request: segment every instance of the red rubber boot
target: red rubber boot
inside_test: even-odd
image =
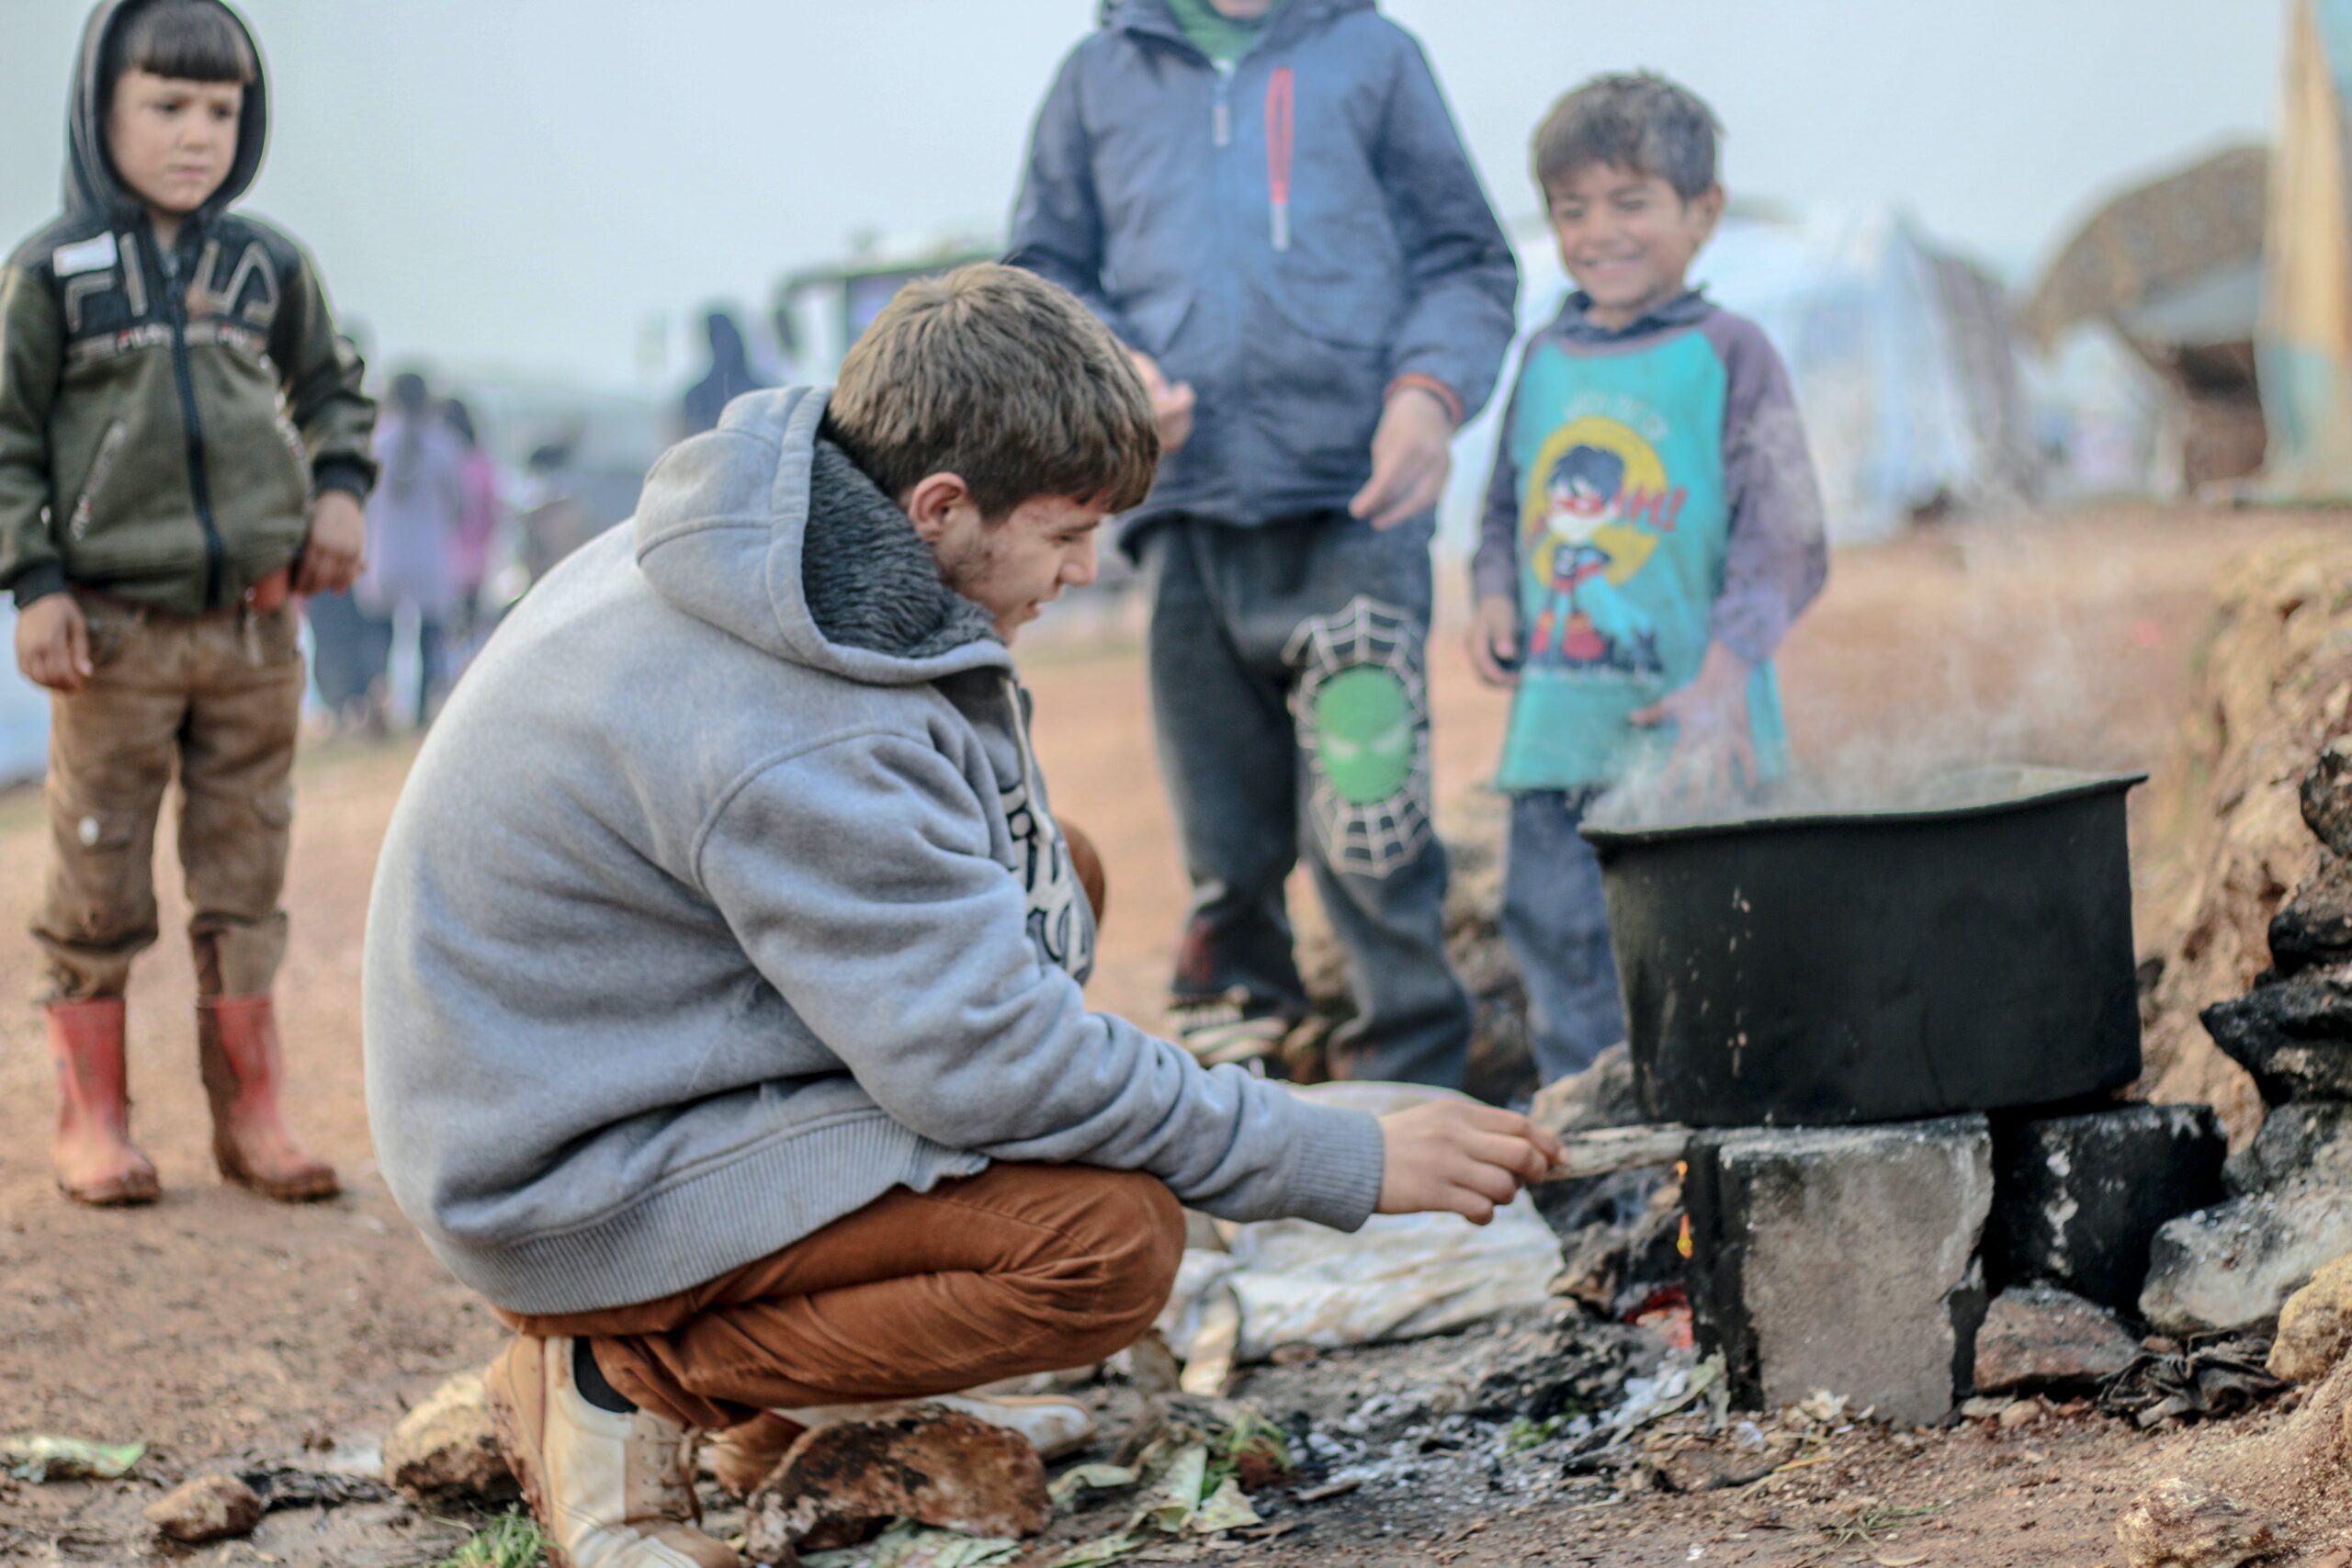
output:
[[[125,1042],[126,1005],[120,997],[51,1003],[46,1008],[48,1043],[59,1078],[60,1106],[52,1154],[57,1184],[70,1198],[95,1206],[119,1206],[153,1202],[160,1196],[160,1184],[153,1162],[129,1141]]]
[[[215,1160],[222,1175],[266,1197],[286,1201],[304,1201],[334,1196],[341,1190],[334,1168],[304,1152],[286,1126],[277,1100],[284,1074],[282,1051],[270,996],[199,998],[198,1009],[200,1067],[213,1118]]]

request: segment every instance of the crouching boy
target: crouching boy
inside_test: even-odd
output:
[[[932,1395],[1106,1356],[1147,1327],[1163,1303],[1182,1244],[1179,1200],[1229,1217],[1295,1215],[1351,1228],[1374,1211],[1453,1210],[1480,1220],[1548,1164],[1551,1141],[1509,1112],[1449,1102],[1384,1121],[1305,1103],[1233,1066],[1205,1071],[1181,1050],[1082,1003],[1095,927],[1035,761],[1008,643],[1062,588],[1091,580],[1099,520],[1143,497],[1159,454],[1149,402],[1124,352],[1070,295],[1027,274],[985,265],[908,288],[851,352],[835,389],[752,393],[652,470],[638,516],[568,559],[499,629],[424,746],[387,838],[368,930],[366,1046],[371,1117],[385,1176],[439,1257],[520,1332],[490,1379],[509,1453],[560,1553],[600,1562],[734,1563],[734,1554],[694,1529],[683,1457],[691,1428],[788,1434],[771,1410]]]

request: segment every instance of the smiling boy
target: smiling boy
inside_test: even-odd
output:
[[[1545,1081],[1579,1070],[1623,1032],[1597,861],[1575,829],[1598,794],[1649,760],[1664,765],[1670,788],[1713,800],[1780,773],[1786,747],[1770,655],[1826,581],[1827,556],[1819,494],[1787,372],[1761,331],[1690,288],[1687,273],[1723,214],[1713,114],[1693,93],[1654,74],[1598,77],[1562,98],[1535,133],[1534,167],[1564,265],[1577,286],[1556,320],[1527,343],[1501,430],[1473,574],[1477,604],[1468,652],[1483,681],[1517,687],[1497,784],[1513,796],[1502,927],[1527,983],[1533,1054]]]
[[[0,273],[0,586],[15,595],[18,669],[53,694],[46,797],[52,835],[47,891],[32,928],[48,961],[47,1028],[62,1092],[52,1163],[62,1190],[92,1204],[146,1202],[160,1191],[154,1166],[129,1141],[124,992],[133,958],[158,936],[152,869],[156,815],[175,770],[182,788],[179,850],[193,912],[198,1052],[222,1174],[274,1199],[313,1199],[336,1191],[335,1173],[296,1144],[278,1108],[284,1068],[270,991],[287,942],[282,893],[291,811],[291,774],[304,675],[293,594],[345,588],[360,567],[373,411],[311,264],[285,235],[229,208],[254,180],[265,148],[266,102],[257,52],[241,20],[218,0],[107,0],[89,17],[71,109],[66,212],[19,247]]]
[[[387,835],[368,921],[365,976],[369,1112],[386,1179],[437,1255],[521,1334],[489,1378],[503,1442],[562,1562],[733,1564],[735,1554],[690,1526],[687,1430],[729,1427],[727,1472],[755,1478],[799,1428],[771,1411],[932,1395],[1108,1356],[1147,1327],[1163,1305],[1183,1243],[1179,1199],[1227,1217],[1294,1215],[1351,1228],[1372,1212],[1436,1209],[1487,1217],[1557,1146],[1510,1112],[1445,1100],[1381,1121],[1303,1101],[1235,1066],[1205,1070],[1177,1047],[1083,1004],[1096,924],[1035,761],[1009,644],[1046,602],[1091,579],[1100,521],[1148,489],[1159,447],[1143,385],[1107,332],[1066,292],[1024,272],[980,265],[906,287],[849,353],[834,389],[750,393],[655,466],[636,518],[575,553],[502,624],[424,743]]]

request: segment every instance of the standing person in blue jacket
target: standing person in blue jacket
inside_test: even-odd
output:
[[[1343,1074],[1458,1086],[1464,1068],[1471,1009],[1442,950],[1445,855],[1433,832],[1423,650],[1432,599],[1429,549],[1453,432],[1488,399],[1512,333],[1518,269],[1418,43],[1365,0],[1119,0],[1063,66],[1038,116],[1008,258],[1068,287],[1102,318],[1135,358],[1153,396],[1166,453],[1148,500],[1125,519],[1121,543],[1140,563],[1153,607],[1148,655],[1157,733],[1194,893],[1173,976],[1170,1032],[1207,1062],[1264,1057],[1306,1009],[1283,886],[1302,850],[1349,964],[1358,1016],[1335,1040]]]

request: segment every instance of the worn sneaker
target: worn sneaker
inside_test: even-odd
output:
[[[620,1415],[599,1408],[582,1396],[573,1380],[571,1338],[520,1337],[497,1357],[485,1374],[485,1387],[502,1450],[549,1543],[553,1568],[743,1568],[738,1553],[698,1529],[699,1509],[691,1483],[688,1432],[683,1426],[641,1409]]]
[[[841,1404],[762,1412],[750,1420],[716,1435],[704,1449],[703,1461],[720,1485],[733,1495],[747,1496],[767,1480],[795,1443],[811,1427],[880,1420],[940,1409],[958,1412],[992,1426],[1010,1429],[1027,1440],[1046,1461],[1064,1457],[1085,1447],[1098,1434],[1094,1419],[1083,1403],[1067,1397],[953,1394],[904,1402]]]
[[[1238,1062],[1261,1073],[1290,1031],[1290,1022],[1274,1005],[1254,998],[1245,990],[1238,987],[1217,996],[1179,998],[1170,1002],[1164,1021],[1169,1035],[1205,1067]]]

